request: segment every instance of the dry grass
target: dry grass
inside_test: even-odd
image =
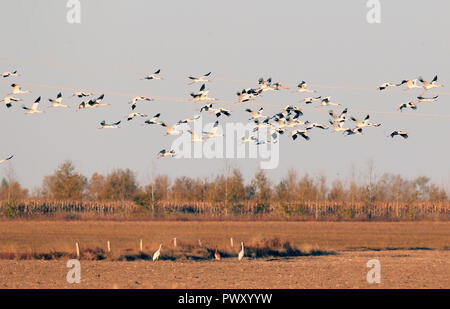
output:
[[[71,221],[0,221],[0,258],[27,259],[31,258],[48,259],[68,256],[75,257],[75,242],[79,243],[83,259],[98,260],[104,259],[117,260],[149,259],[162,242],[161,259],[211,259],[216,247],[224,257],[235,257],[240,249],[240,241],[244,242],[247,256],[253,257],[274,256],[287,256],[323,254],[334,251],[345,250],[414,249],[422,248],[435,249],[449,249],[450,223],[444,222],[398,222],[394,223],[380,222],[159,222]],[[139,252],[139,239],[143,239],[143,254]],[[111,243],[111,253],[105,252],[108,239]],[[173,237],[177,237],[177,248],[173,243]],[[231,247],[231,236],[235,245]]]

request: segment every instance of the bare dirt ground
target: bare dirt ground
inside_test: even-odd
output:
[[[223,259],[219,261],[137,261],[133,262],[99,261],[81,261],[81,284],[69,284],[66,280],[67,271],[66,260],[0,260],[0,288],[187,288],[191,289],[214,288],[230,289],[235,288],[261,288],[266,289],[279,288],[283,289],[296,288],[444,288],[450,288],[450,250],[387,250],[385,251],[340,251],[335,255],[298,257],[287,259],[246,259],[240,262],[233,258]],[[378,259],[381,264],[381,284],[370,284],[365,280],[369,269],[366,265],[369,259]]]

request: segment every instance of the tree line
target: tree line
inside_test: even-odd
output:
[[[329,184],[325,176],[313,177],[307,174],[299,175],[293,168],[278,182],[271,181],[263,170],[257,171],[250,182],[246,184],[240,170],[235,168],[211,178],[181,176],[172,180],[166,175],[156,175],[149,184],[140,185],[134,172],[129,169],[116,169],[105,175],[95,173],[89,178],[78,172],[71,161],[65,161],[58,166],[54,173],[43,178],[42,185],[31,193],[12,177],[2,179],[0,190],[0,200],[10,200],[17,201],[29,199],[38,200],[67,200],[92,202],[121,201],[132,201],[147,208],[158,201],[221,203],[233,205],[245,201],[251,201],[266,207],[272,203],[308,201],[329,201],[350,203],[355,202],[370,204],[376,202],[386,202],[405,203],[422,202],[445,203],[449,202],[449,197],[443,187],[431,182],[429,177],[422,176],[411,179],[406,179],[400,175],[387,173],[380,176],[375,176],[371,167],[366,176],[357,180],[355,176],[348,180],[336,179]]]

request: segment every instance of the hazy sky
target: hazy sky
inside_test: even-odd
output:
[[[40,185],[43,176],[52,173],[58,164],[69,158],[88,177],[94,172],[108,173],[115,168],[129,168],[137,172],[140,182],[148,182],[153,174],[166,173],[170,175],[211,176],[224,171],[225,159],[156,159],[156,155],[162,148],[168,148],[175,137],[165,137],[163,127],[142,127],[143,118],[128,122],[123,118],[130,112],[128,101],[135,95],[159,97],[156,101],[139,104],[138,111],[152,115],[160,111],[162,120],[170,124],[198,113],[201,105],[188,101],[190,92],[198,90],[198,86],[188,86],[188,75],[199,75],[211,71],[210,95],[221,99],[216,105],[233,110],[233,116],[225,121],[246,121],[249,117],[242,106],[235,104],[237,90],[257,86],[258,77],[270,77],[293,88],[304,79],[323,96],[329,96],[349,109],[349,114],[362,118],[369,112],[373,121],[382,123],[382,127],[366,129],[363,136],[344,137],[340,134],[312,130],[310,142],[281,135],[280,146],[281,154],[279,167],[266,173],[277,181],[291,168],[314,175],[324,174],[331,178],[348,176],[352,166],[363,167],[372,159],[378,175],[384,172],[399,173],[408,177],[427,175],[439,183],[449,184],[450,130],[450,59],[449,20],[450,1],[381,1],[381,24],[368,24],[366,1],[144,1],[81,0],[81,24],[68,24],[66,0],[16,0],[0,2],[0,28],[1,33],[0,72],[18,69],[23,76],[0,80],[0,95],[7,95],[13,80],[33,92],[9,109],[0,104],[1,158],[14,153],[14,159],[0,167],[0,173],[5,174],[8,164],[12,165],[20,182],[30,188]],[[394,90],[380,93],[374,89],[384,81],[396,82],[421,75],[430,81],[436,73],[445,87],[428,94],[440,94],[438,102],[424,103],[415,111],[396,112],[397,105],[414,99],[421,92]],[[301,105],[298,100],[306,96],[289,91],[268,93],[247,105],[253,108],[265,107],[265,113],[271,115],[290,104]],[[105,94],[105,100],[113,106],[74,113],[80,99],[67,99],[71,89],[88,89]],[[260,167],[257,159],[227,159],[228,165],[240,167],[247,179]],[[328,108],[321,110],[307,106],[301,119],[327,123]],[[41,115],[24,115],[21,104],[30,105],[39,94],[46,113]],[[45,108],[60,90],[71,108],[54,110]],[[119,130],[97,130],[101,120],[125,122]],[[143,81],[138,79],[159,68],[166,80]],[[411,136],[406,140],[386,137],[394,129],[406,129]],[[206,115],[204,122],[215,120],[214,116]]]

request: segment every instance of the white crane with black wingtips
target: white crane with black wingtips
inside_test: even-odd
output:
[[[393,137],[398,135],[399,136],[404,137],[402,138],[407,139],[408,137],[408,133],[406,131],[400,130],[396,130],[392,132],[388,137],[394,138]]]
[[[104,120],[100,123],[101,127],[98,129],[114,129],[119,128],[119,124],[122,122],[120,121],[114,123],[111,123],[109,124],[104,121],[106,120]]]
[[[3,100],[0,100],[0,102],[4,102],[7,108],[10,108],[12,106],[12,102],[16,102],[24,100],[23,99],[10,96],[6,96]]]
[[[191,76],[187,77],[192,81],[187,85],[191,85],[197,83],[203,83],[210,82],[210,80],[206,78],[212,73],[210,72],[205,74],[200,77],[195,77]]]
[[[22,106],[23,109],[28,110],[24,113],[28,114],[32,114],[43,113],[45,112],[41,110],[38,110],[39,105],[41,97],[38,97],[32,105],[31,108],[25,107],[27,106]]]
[[[50,101],[51,105],[47,107],[59,108],[58,107],[68,108],[69,106],[65,104],[62,104],[63,97],[62,96],[62,92],[58,93],[58,94],[56,99],[49,99],[49,103]]]
[[[161,251],[162,245],[163,244],[160,244],[159,249],[153,254],[152,259],[153,261],[157,261],[159,259]]]
[[[12,85],[11,83],[12,91],[12,92],[7,95],[11,95],[24,94],[30,93],[30,91],[28,90],[22,90],[20,86],[17,84],[13,83]]]
[[[0,75],[4,78],[11,77],[16,77],[21,75],[18,72],[17,74],[17,70],[11,72],[7,71],[9,72],[4,72]]]
[[[158,70],[153,73],[150,75],[148,75],[143,78],[140,79],[142,80],[162,80],[163,78],[159,75],[161,71],[159,68]]]

